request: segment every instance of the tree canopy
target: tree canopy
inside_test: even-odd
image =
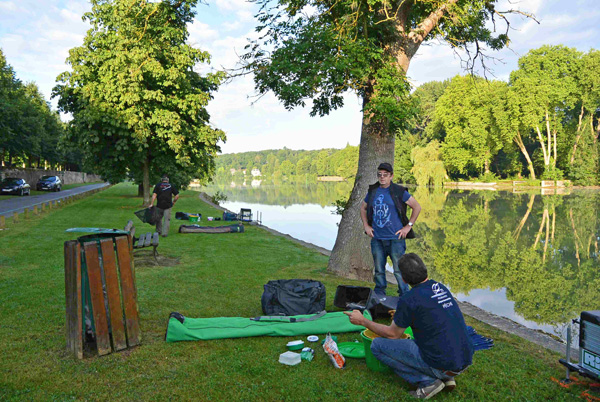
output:
[[[62,73],[58,78],[59,84],[55,89],[61,109],[72,114],[71,135],[84,152],[86,162],[98,173],[113,182],[119,182],[129,176],[144,185],[144,201],[149,201],[149,179],[157,180],[162,173],[168,173],[176,184],[185,186],[194,178],[206,178],[214,168],[213,158],[219,150],[217,142],[225,139],[224,133],[210,125],[206,106],[223,78],[223,73],[198,74],[193,68],[199,63],[208,63],[210,55],[185,43],[188,37],[187,23],[192,21],[197,0],[163,1],[155,3],[133,0],[92,0],[92,11],[83,16],[91,25],[82,46],[71,49],[67,61],[72,67],[72,71]]]
[[[45,167],[46,163],[55,167],[61,166],[65,169],[72,167],[77,158],[69,158],[65,152],[66,145],[64,125],[60,120],[57,112],[52,110],[50,104],[45,99],[34,82],[22,83],[0,49],[0,134],[0,165],[4,163],[10,165],[23,164],[30,167]]]

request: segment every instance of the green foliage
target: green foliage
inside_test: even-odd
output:
[[[286,176],[289,180],[294,177],[338,176],[349,179],[355,176],[358,163],[358,147],[349,145],[340,150],[334,149],[327,149],[311,151],[283,149],[279,150],[268,150],[219,155],[216,160],[217,174],[215,181],[226,181],[232,178],[230,168],[235,170],[235,182],[243,182],[244,176],[241,172],[242,168],[246,170],[246,176],[250,178],[250,171],[246,167],[251,163],[260,170],[262,178],[269,178]]]
[[[441,186],[446,176],[446,171],[440,150],[440,145],[435,139],[424,147],[415,147],[412,151],[411,157],[413,162],[413,167],[411,171],[416,180],[417,184],[421,186],[426,186],[430,185],[437,186]]]
[[[214,167],[213,159],[219,149],[217,142],[225,138],[223,132],[210,126],[206,106],[223,78],[223,73],[210,73],[202,76],[194,71],[195,65],[209,62],[209,54],[186,44],[188,36],[187,24],[193,21],[196,0],[150,2],[134,0],[103,1],[93,0],[92,10],[83,16],[92,26],[85,38],[82,46],[71,49],[68,62],[74,70],[60,74],[54,93],[62,110],[73,115],[70,132],[71,138],[83,150],[87,165],[112,182],[118,182],[130,175],[138,182],[142,182],[142,173],[149,167],[150,181],[157,181],[161,174],[166,173],[181,184],[188,184],[191,178],[207,179]]]
[[[505,91],[506,84],[497,81],[487,82],[482,79],[470,76],[463,77],[456,75],[437,102],[432,125],[439,131],[444,131],[446,135],[442,148],[443,160],[449,171],[465,174],[472,171],[479,172],[488,172],[490,163],[503,145],[512,140],[503,136],[503,131],[499,129],[494,116],[493,107],[495,99]]]
[[[490,171],[489,171],[478,177],[478,181],[480,181],[488,183],[493,182],[497,182],[499,178],[498,177],[496,174]]]
[[[342,198],[334,201],[332,205],[336,208],[334,209],[336,210],[332,211],[332,214],[337,215],[342,215],[348,206],[348,203],[349,199],[347,198]]]
[[[562,180],[564,177],[564,173],[559,168],[552,166],[554,165],[548,165],[542,175],[542,180]]]
[[[395,181],[406,184],[416,184],[416,180],[412,173],[413,163],[411,158],[412,150],[418,145],[418,135],[409,133],[407,130],[398,130],[395,143],[394,160],[394,177]]]
[[[38,166],[43,166],[43,161],[47,161],[52,166],[63,165],[63,168],[68,168],[69,163],[74,161],[67,158],[63,150],[66,144],[64,127],[57,113],[51,110],[50,104],[43,97],[36,84],[32,82],[24,84],[18,79],[12,67],[8,64],[2,51],[0,49],[0,133],[0,162],[7,157],[9,162],[18,160],[26,163],[32,168],[36,162]]]
[[[228,197],[223,193],[219,191],[216,191],[211,197],[212,202],[217,205],[220,205],[221,202],[223,202],[227,201]]]

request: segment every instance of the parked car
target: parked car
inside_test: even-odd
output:
[[[36,188],[39,191],[45,190],[56,191],[60,191],[62,186],[62,182],[58,176],[42,176],[37,183]]]
[[[6,178],[0,182],[0,194],[16,194],[21,196],[26,195],[30,195],[30,185],[26,183],[25,179],[16,178],[12,178],[8,177],[10,178]]]

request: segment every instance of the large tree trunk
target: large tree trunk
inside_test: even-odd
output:
[[[393,163],[395,138],[393,134],[388,132],[386,123],[372,121],[371,117],[363,113],[363,121],[362,125],[358,167],[355,183],[346,208],[343,213],[334,247],[329,260],[328,270],[334,273],[361,280],[373,280],[373,260],[370,248],[370,237],[365,234],[360,214],[360,208],[366,194],[369,185],[377,181],[377,166],[383,162]],[[363,110],[368,103],[367,96],[363,101]]]
[[[355,183],[339,226],[336,241],[329,260],[328,270],[334,273],[357,279],[372,280],[373,262],[370,250],[370,238],[364,232],[363,224],[360,215],[360,206],[366,194],[369,185],[376,181],[377,166],[382,162],[394,163],[394,152],[395,134],[388,132],[387,122],[381,122],[373,121],[371,116],[364,113],[373,93],[373,81],[363,97],[363,117],[358,167]],[[411,60],[428,34],[438,25],[440,20],[458,0],[447,0],[416,26],[411,26],[410,14],[413,1],[402,2],[397,11],[395,26],[400,38],[398,42],[386,49],[393,55],[397,66],[407,74]]]
[[[149,172],[149,157],[147,154],[146,156],[143,163],[143,182],[142,182],[144,190],[143,195],[143,201],[144,205],[148,205],[150,203]]]

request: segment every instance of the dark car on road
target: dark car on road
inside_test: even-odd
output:
[[[62,186],[62,182],[58,176],[42,176],[37,183],[36,188],[39,191],[45,190],[56,191],[60,191]]]
[[[21,196],[26,195],[30,195],[30,185],[26,183],[25,179],[15,178],[5,178],[0,184],[0,194],[16,194]]]

